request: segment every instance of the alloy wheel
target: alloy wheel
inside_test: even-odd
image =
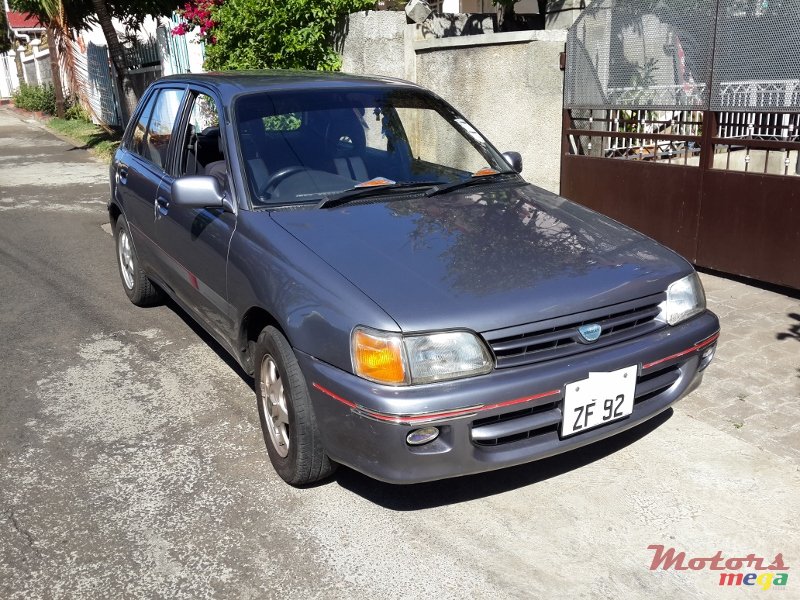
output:
[[[119,232],[118,247],[118,258],[121,272],[124,283],[128,289],[133,289],[134,285],[134,269],[133,256],[130,238],[127,231],[123,230]]]
[[[287,406],[285,389],[275,362],[271,355],[265,354],[261,363],[260,382],[261,400],[263,413],[266,419],[269,436],[275,450],[283,459],[288,455],[290,443],[289,434],[289,418]]]

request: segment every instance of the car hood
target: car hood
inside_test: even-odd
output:
[[[676,254],[648,238],[604,216],[534,186],[507,183],[473,187],[441,196],[402,199],[395,197],[370,203],[349,204],[337,208],[272,211],[272,218],[366,294],[392,317],[403,331],[465,328],[483,332],[598,308],[664,291],[670,282],[691,271],[691,266]]]

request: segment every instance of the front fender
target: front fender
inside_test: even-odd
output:
[[[379,306],[328,264],[270,218],[268,212],[254,211],[241,211],[236,231],[231,241],[228,264],[228,297],[236,316],[235,322],[240,327],[247,312],[254,307],[260,307],[271,315],[283,330],[293,347],[320,360],[347,371],[351,371],[350,338],[353,327],[360,324],[389,331],[400,331],[399,326]]]

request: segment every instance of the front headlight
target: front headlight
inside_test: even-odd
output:
[[[664,318],[669,325],[675,325],[705,310],[707,305],[703,287],[697,273],[693,273],[669,285],[667,292],[667,299],[663,307]]]
[[[405,336],[399,333],[378,331],[358,326],[352,333],[351,352],[354,372],[361,377],[380,383],[396,385],[429,383],[489,373],[493,366],[491,355],[482,341],[473,332],[457,331]]]

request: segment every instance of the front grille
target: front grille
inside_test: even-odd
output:
[[[473,422],[473,428],[518,419],[532,415],[549,411],[558,406],[561,401],[556,401],[537,406],[511,412],[499,414],[478,419]]]
[[[497,368],[505,368],[545,361],[572,355],[617,343],[650,333],[666,325],[656,318],[660,312],[659,305],[665,298],[665,293],[651,296],[591,311],[507,329],[483,333],[496,356]],[[603,330],[598,340],[592,343],[584,343],[577,328],[587,324],[599,324]]]
[[[525,440],[532,440],[527,443],[544,443],[550,440],[556,441],[562,417],[562,403],[560,399],[556,401],[528,408],[495,415],[475,420],[472,424],[471,435],[473,444],[480,447],[495,447]],[[635,391],[634,410],[639,406],[669,390],[681,376],[681,364],[670,365],[638,377]]]

